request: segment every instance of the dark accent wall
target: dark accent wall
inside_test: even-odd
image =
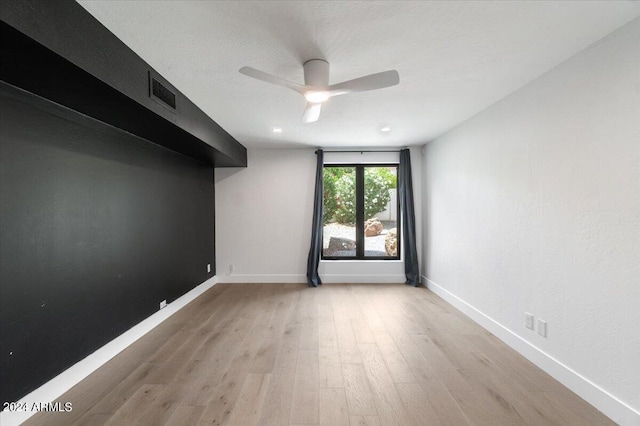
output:
[[[246,149],[73,0],[0,0],[0,400],[16,401],[158,310],[161,301],[173,301],[215,274],[214,167],[241,167],[247,164]],[[156,94],[175,105],[170,108],[150,96],[150,76],[163,86]]]
[[[172,301],[215,274],[207,272],[207,264],[214,266],[214,191],[213,168],[12,86],[0,82],[0,388],[2,401],[15,401],[44,383],[159,309],[161,300]]]

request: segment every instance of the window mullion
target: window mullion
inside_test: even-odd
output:
[[[365,253],[364,228],[365,214],[364,185],[364,166],[357,166],[356,171],[356,245],[356,256],[359,258],[364,258]]]

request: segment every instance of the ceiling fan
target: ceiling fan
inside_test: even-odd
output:
[[[399,75],[397,71],[393,70],[377,73],[335,84],[329,86],[329,63],[320,59],[312,59],[303,64],[305,85],[298,84],[247,66],[241,68],[239,72],[247,76],[273,84],[289,88],[303,95],[307,101],[306,107],[303,116],[303,123],[309,123],[317,121],[319,117],[322,103],[331,97],[351,93],[379,89],[397,85],[399,81]]]

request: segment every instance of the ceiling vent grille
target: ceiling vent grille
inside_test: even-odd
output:
[[[149,76],[150,82],[150,94],[151,98],[157,101],[163,105],[173,110],[177,109],[176,108],[176,95],[169,89],[150,74]]]

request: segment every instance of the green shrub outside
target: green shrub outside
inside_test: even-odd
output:
[[[351,167],[326,167],[324,171],[324,223],[335,222],[343,224],[354,224],[356,219],[355,179],[356,181],[355,169]],[[395,173],[387,167],[367,167],[364,172],[365,190],[365,219],[371,218],[385,209],[391,198],[389,190],[396,187],[397,181]]]

